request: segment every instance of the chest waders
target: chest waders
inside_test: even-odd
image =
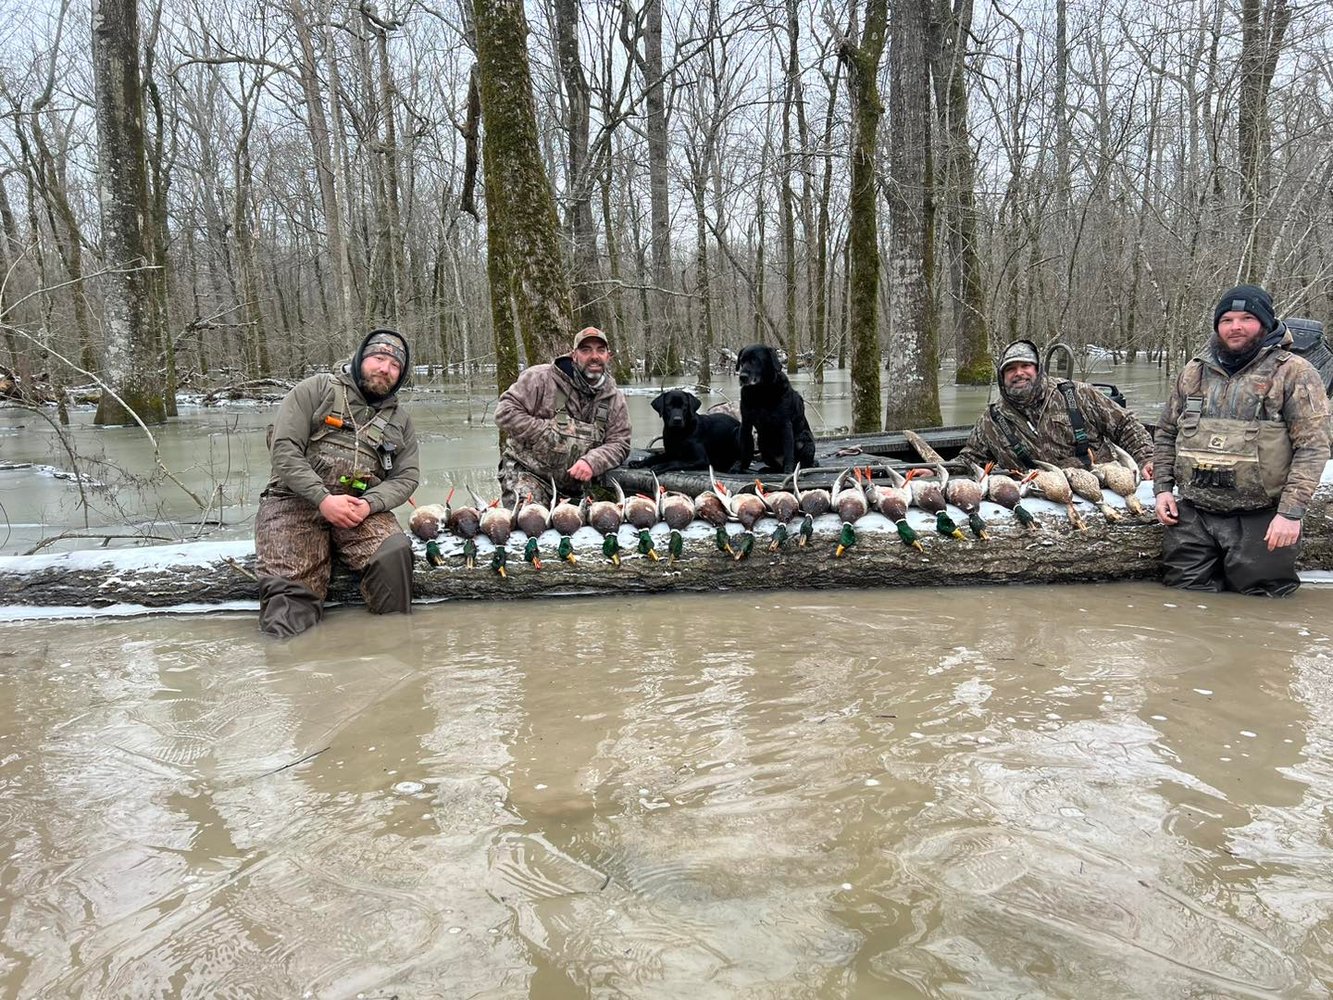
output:
[[[358,424],[354,418],[346,387],[330,376],[333,399],[332,409],[323,422],[311,435],[306,456],[330,493],[359,495],[381,482],[381,474],[392,470],[393,449],[386,446],[385,438],[392,416],[392,409],[376,411],[369,421]]]
[[[570,397],[563,385],[557,383],[554,410],[551,424],[536,441],[519,443],[511,439],[505,444],[505,456],[527,471],[543,477],[553,475],[559,484],[569,485],[567,470],[581,458],[605,440],[611,403],[610,397],[597,400],[591,420],[579,419],[569,412]]]

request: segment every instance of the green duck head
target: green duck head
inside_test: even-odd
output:
[[[604,537],[602,548],[603,555],[610,560],[614,565],[619,566],[620,562],[618,536],[613,533]]]
[[[524,560],[532,565],[535,569],[539,570],[542,568],[537,539],[533,537],[528,539],[524,549],[523,556]]]
[[[837,545],[835,551],[835,557],[841,557],[845,551],[856,544],[856,535],[855,530],[852,524],[848,522],[843,522],[838,538]]]
[[[679,530],[672,530],[669,535],[668,548],[669,553],[673,561],[680,558],[683,553],[683,537]]]
[[[445,561],[438,544],[435,540],[431,540],[426,543],[426,559],[429,565],[433,567],[439,567],[443,565]]]
[[[974,536],[981,540],[987,540],[988,536],[985,530],[985,524],[977,512],[973,511],[968,516],[969,527]]]
[[[655,562],[660,558],[655,547],[654,541],[648,529],[641,529],[638,533],[638,546],[637,550],[639,554],[646,555]]]
[[[799,547],[805,547],[813,537],[813,516],[806,513],[798,529],[799,541]]]
[[[717,549],[730,555],[734,555],[734,550],[731,544],[729,535],[724,526],[717,526],[715,534],[715,545]]]
[[[577,557],[574,555],[572,542],[569,536],[566,535],[561,537],[557,552],[558,558],[573,565],[577,563]]]
[[[1036,524],[1034,516],[1025,508],[1020,504],[1015,504],[1013,508],[1013,512],[1023,527],[1029,529],[1033,528]]]
[[[464,540],[463,549],[464,560],[466,568],[474,568],[476,564],[477,548],[476,543],[474,538],[468,538]]]
[[[497,546],[494,550],[490,562],[490,568],[503,578],[507,577],[507,571],[506,567],[507,559],[507,550],[501,546]]]
[[[755,542],[755,538],[752,532],[747,530],[738,535],[733,546],[734,554],[734,559],[738,561],[747,557],[753,549]]]
[[[894,523],[898,534],[903,543],[920,551],[924,552],[924,549],[914,529],[903,519]]]
[[[779,523],[772,535],[769,546],[769,551],[776,552],[781,549],[789,537],[789,533],[785,524]]]
[[[942,510],[937,513],[936,522],[936,529],[939,534],[954,537],[962,540],[964,537],[953,520],[948,515],[946,511]]]

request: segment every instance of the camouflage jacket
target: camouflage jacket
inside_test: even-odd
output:
[[[372,406],[360,393],[349,372],[313,375],[297,384],[282,401],[272,430],[271,451],[272,475],[265,492],[300,497],[316,507],[336,489],[330,476],[337,472],[326,457],[337,452],[354,457],[359,466],[352,470],[370,484],[362,495],[373,512],[389,511],[407,501],[417,487],[420,478],[418,445],[409,416],[399,407],[396,393]],[[367,428],[380,416],[375,435],[393,450],[386,469],[384,450],[371,446],[355,428]],[[345,426],[335,432],[324,420],[341,407],[345,392]]]
[[[1202,398],[1202,417],[1231,420],[1282,423],[1290,446],[1290,467],[1277,502],[1278,513],[1293,519],[1301,520],[1330,456],[1329,405],[1319,374],[1308,362],[1284,349],[1286,343],[1267,346],[1244,368],[1230,377],[1217,360],[1214,339],[1181,370],[1172,393],[1164,406],[1155,436],[1155,493],[1169,492],[1180,485],[1183,495],[1206,509],[1227,510],[1224,493],[1176,483],[1177,438],[1188,397]]]
[[[1026,467],[1016,453],[1010,437],[1010,432],[1025,446],[1033,459],[1064,467],[1082,465],[1075,453],[1075,435],[1068,406],[1059,386],[1060,381],[1047,375],[1042,379],[1043,395],[1031,408],[1019,409],[1001,393],[999,399],[988,406],[976,423],[960,454],[961,460],[978,464],[994,461],[1000,468],[1021,469]],[[1113,442],[1132,455],[1141,466],[1153,457],[1153,445],[1145,427],[1131,412],[1117,404],[1093,385],[1074,381],[1073,385],[1076,402],[1095,461],[1115,461],[1107,442]]]
[[[571,423],[601,426],[572,449],[599,476],[624,462],[630,452],[631,430],[626,399],[608,373],[599,388],[591,391],[576,384],[572,360],[564,355],[552,363],[529,366],[501,396],[494,413],[495,425],[508,436],[504,456],[543,476],[554,476],[560,485],[567,486],[565,473],[574,460],[570,455]]]

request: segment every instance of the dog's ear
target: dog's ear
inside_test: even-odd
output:
[[[688,402],[691,413],[696,414],[698,413],[701,407],[701,400],[696,396],[692,394],[686,394],[686,398]]]
[[[662,391],[657,397],[652,400],[651,405],[654,410],[660,415],[663,415],[667,393]]]

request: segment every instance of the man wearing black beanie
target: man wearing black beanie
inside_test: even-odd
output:
[[[1300,586],[1295,570],[1304,513],[1329,457],[1329,409],[1322,382],[1313,366],[1289,350],[1291,338],[1278,320],[1268,291],[1256,285],[1239,285],[1222,293],[1214,311],[1214,337],[1181,372],[1159,422],[1155,440],[1156,513],[1165,530],[1163,542],[1164,583],[1185,589],[1283,596]]]

